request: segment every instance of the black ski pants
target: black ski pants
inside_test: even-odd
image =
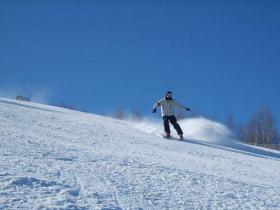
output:
[[[163,116],[163,118],[164,128],[165,132],[170,134],[170,130],[169,121],[173,126],[176,131],[177,131],[178,135],[183,134],[183,132],[180,126],[177,122],[177,120],[175,116],[173,115],[171,116]]]

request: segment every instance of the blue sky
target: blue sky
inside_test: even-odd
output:
[[[121,108],[132,110],[136,109],[150,116],[152,104],[158,99],[162,97],[166,90],[172,90],[176,99],[187,106],[208,117],[224,120],[228,113],[232,114],[237,121],[243,122],[262,106],[269,107],[280,125],[280,115],[279,83],[280,73],[280,1],[185,1],[181,0],[175,1],[58,1],[17,1],[1,0],[0,5],[0,24],[1,28],[0,45],[0,94],[5,97],[5,92],[18,92],[30,96],[42,93],[47,98],[49,103],[65,102],[96,113],[106,113]]]

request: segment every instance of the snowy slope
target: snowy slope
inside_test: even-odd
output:
[[[152,132],[147,132],[131,123],[55,107],[5,99],[0,99],[0,209],[280,209],[280,153],[268,150],[264,150],[234,143],[225,145],[214,142],[191,139],[184,142],[165,140],[157,136]]]

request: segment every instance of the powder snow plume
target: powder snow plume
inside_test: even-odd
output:
[[[224,144],[228,144],[234,140],[230,137],[231,133],[228,128],[224,125],[218,122],[201,117],[196,117],[198,118],[193,118],[181,120],[178,121],[184,133],[185,138],[204,141],[211,143]],[[151,134],[153,133],[155,134],[164,133],[163,126],[161,121],[146,119],[141,122],[135,125],[135,127],[143,131]],[[170,124],[171,132],[174,136],[177,135],[175,130],[173,128]]]

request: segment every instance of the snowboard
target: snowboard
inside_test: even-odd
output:
[[[186,139],[180,139],[179,137],[175,137],[171,136],[170,137],[166,137],[166,135],[161,133],[158,133],[157,135],[165,139],[172,140],[183,141]]]

